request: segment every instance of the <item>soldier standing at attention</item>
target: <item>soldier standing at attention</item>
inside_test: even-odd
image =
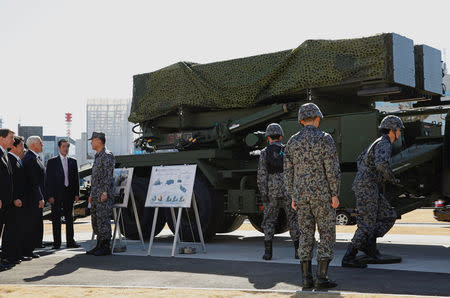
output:
[[[321,120],[323,116],[319,108],[314,103],[306,103],[299,108],[298,120],[305,127],[290,138],[285,149],[284,172],[286,190],[292,200],[292,208],[297,211],[298,220],[300,231],[300,253],[303,288],[313,288],[322,289],[336,287],[336,283],[327,278],[329,262],[333,259],[333,248],[335,244],[336,233],[335,222],[335,210],[339,205],[338,197],[340,186],[340,167],[333,138],[328,134],[318,129]],[[313,281],[311,261],[313,257],[316,223],[318,228],[320,239],[317,250],[317,257],[318,265],[316,282]]]
[[[264,211],[264,216],[262,226],[265,236],[265,253],[262,258],[269,261],[272,257],[272,243],[275,232],[275,227],[280,208],[284,209],[288,219],[290,235],[294,244],[295,252],[295,256],[298,260],[299,231],[296,213],[291,207],[291,202],[286,197],[284,185],[283,167],[284,145],[281,144],[281,140],[284,134],[280,125],[276,123],[272,123],[267,126],[265,134],[268,140],[269,145],[261,151],[258,167],[257,176],[257,181],[263,203]]]
[[[91,193],[88,201],[91,203],[91,221],[94,233],[97,235],[97,244],[95,248],[86,252],[88,254],[92,254],[96,256],[102,256],[111,254],[110,247],[110,242],[112,234],[111,230],[110,217],[114,201],[113,196],[113,176],[115,161],[113,154],[105,148],[105,134],[101,132],[93,132],[91,139],[90,137],[92,149],[96,151],[91,178]]]
[[[382,136],[371,144],[358,158],[358,171],[353,184],[352,188],[355,193],[357,213],[357,229],[345,255],[342,260],[342,267],[350,267],[363,268],[368,266],[355,260],[358,250],[365,252],[368,257],[368,263],[379,263],[379,253],[376,248],[376,237],[382,237],[391,229],[395,222],[396,218],[396,213],[388,201],[383,195],[379,193],[379,188],[385,181],[396,185],[400,182],[394,175],[390,167],[389,161],[391,156],[392,143],[401,137],[401,129],[405,129],[403,123],[399,117],[391,115],[384,118],[381,122],[379,128],[381,130]]]

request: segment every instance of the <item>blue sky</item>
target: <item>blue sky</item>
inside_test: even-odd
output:
[[[204,63],[294,48],[307,39],[334,39],[366,36],[384,32],[395,32],[411,38],[417,43],[425,43],[439,49],[450,49],[450,35],[446,28],[450,1],[307,1],[213,1],[88,1],[80,0],[76,1],[0,0],[0,98],[1,106],[0,115],[4,120],[4,125],[16,129],[19,121],[24,125],[44,125],[44,134],[65,135],[64,112],[73,112],[73,137],[77,138],[85,128],[85,103],[88,98],[131,98],[132,88],[132,76],[139,73],[150,72],[181,60]]]

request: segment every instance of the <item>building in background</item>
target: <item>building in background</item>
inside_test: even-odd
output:
[[[76,141],[71,138],[66,137],[48,136],[43,136],[43,141],[44,145],[43,148],[44,159],[45,163],[51,158],[58,155],[59,154],[58,147],[58,141],[62,139],[65,139],[69,141],[70,146],[68,155],[71,157],[75,157],[76,155]]]
[[[26,141],[28,137],[33,136],[39,136],[42,140],[43,138],[43,127],[41,126],[21,126],[19,123],[17,134],[20,136],[24,137],[25,141]]]
[[[131,100],[127,99],[122,99],[118,100],[114,99],[92,99],[87,101],[86,112],[87,125],[86,128],[88,137],[90,137],[94,131],[104,132],[106,136],[106,145],[108,149],[116,155],[124,155],[133,153],[133,140],[132,125],[128,120],[128,116],[130,112]],[[94,153],[86,141],[87,154],[93,159]]]
[[[92,156],[88,157],[88,150],[87,152],[88,145],[87,134],[88,133],[85,132],[81,133],[81,138],[76,140],[76,151],[75,156],[77,160],[78,164],[79,167],[92,161]]]

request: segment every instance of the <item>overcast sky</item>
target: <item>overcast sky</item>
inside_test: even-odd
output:
[[[450,49],[450,35],[447,27],[450,1],[344,1],[211,1],[94,1],[76,1],[0,0],[0,116],[4,121],[4,126],[16,130],[19,122],[23,125],[44,125],[44,135],[65,135],[64,112],[73,112],[72,136],[77,139],[85,128],[85,100],[92,98],[132,98],[132,75],[140,73],[150,72],[181,60],[204,63],[294,48],[307,39],[335,39],[368,36],[384,32],[395,32],[413,39],[416,44],[424,43],[439,49]]]

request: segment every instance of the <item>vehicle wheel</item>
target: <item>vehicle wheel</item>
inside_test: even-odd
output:
[[[154,214],[154,208],[144,208],[149,182],[149,177],[133,177],[132,184],[132,188],[136,202],[136,206],[139,217],[142,232],[144,239],[148,239],[150,236]],[[126,238],[134,240],[139,240],[139,235],[134,216],[131,199],[130,198],[127,208],[122,210],[124,227],[121,231]],[[164,227],[165,223],[165,218],[162,210],[159,211],[155,229],[155,236],[159,234]]]
[[[215,220],[216,210],[212,189],[206,180],[202,175],[198,173],[195,180],[193,192],[193,199],[196,199],[200,221],[204,239],[206,241],[210,241],[214,237],[216,230]],[[179,236],[182,241],[192,242],[190,241],[200,242],[195,216],[193,208],[183,208],[182,213]],[[174,226],[171,213],[170,208],[164,208],[165,218],[169,227],[174,234],[175,231],[175,226]],[[175,209],[175,219],[177,216],[179,210]]]
[[[242,215],[228,214],[224,214],[224,216],[223,220],[220,225],[216,231],[218,233],[229,233],[234,231],[238,229],[243,223],[246,217]]]
[[[351,224],[351,219],[349,214],[345,211],[337,211],[336,214],[336,225],[347,225]]]
[[[280,234],[285,232],[289,230],[287,221],[287,217],[283,209],[279,209],[279,215],[278,213],[277,223],[275,227],[275,234]],[[248,215],[248,218],[253,227],[257,230],[262,233],[264,233],[264,232],[261,226],[263,220],[263,216],[262,212],[257,214],[252,214]]]
[[[227,191],[223,190],[216,190],[214,193],[214,199],[215,209],[216,215],[214,216],[215,226],[215,233],[227,233],[232,232],[239,228],[245,220],[246,216],[235,214],[225,213],[225,195]]]

